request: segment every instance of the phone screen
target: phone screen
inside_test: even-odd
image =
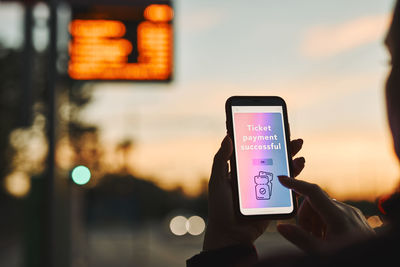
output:
[[[294,210],[293,202],[292,191],[280,184],[276,176],[283,175],[290,176],[289,162],[287,150],[286,137],[286,133],[282,106],[232,106],[232,119],[233,125],[237,176],[238,182],[239,203],[241,214],[247,215],[289,214]]]

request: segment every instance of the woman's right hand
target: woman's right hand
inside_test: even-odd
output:
[[[316,252],[324,250],[337,248],[362,238],[367,238],[372,236],[376,233],[369,225],[360,210],[354,207],[330,198],[318,185],[309,183],[301,180],[297,180],[284,176],[278,177],[282,185],[293,190],[305,198],[298,211],[298,225],[288,224],[282,224],[278,225],[277,229],[284,237],[304,251],[309,252]]]

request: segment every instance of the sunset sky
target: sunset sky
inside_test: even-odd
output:
[[[131,138],[137,143],[131,158],[131,167],[139,174],[150,177],[158,184],[168,188],[182,185],[187,192],[195,194],[202,178],[208,177],[213,156],[225,134],[224,102],[230,95],[281,95],[287,102],[293,138],[304,138],[304,147],[300,154],[306,158],[306,168],[299,178],[318,183],[337,198],[374,198],[380,194],[389,192],[398,184],[398,165],[393,153],[385,114],[383,88],[388,68],[388,55],[383,46],[383,39],[389,23],[393,1],[334,1],[330,2],[313,0],[303,1],[250,1],[208,1],[183,0],[175,2],[176,15],[175,20],[175,79],[171,84],[99,83],[93,84],[94,100],[84,113],[86,119],[99,123],[104,143],[110,146],[125,138]],[[109,161],[113,162],[113,152],[109,151]]]
[[[390,192],[398,184],[399,170],[393,151],[385,113],[383,89],[388,69],[388,55],[383,46],[383,39],[389,24],[394,0],[352,0],[321,1],[315,0],[294,1],[180,0],[174,1],[175,15],[174,25],[175,35],[175,78],[170,84],[138,83],[94,83],[88,84],[93,91],[93,101],[83,113],[84,119],[97,124],[101,132],[101,139],[107,150],[107,159],[110,166],[115,160],[115,145],[125,139],[132,139],[136,144],[130,159],[131,168],[135,173],[150,179],[165,188],[173,188],[181,184],[187,193],[194,194],[198,192],[201,181],[209,176],[213,157],[226,133],[224,106],[225,100],[232,95],[280,95],[287,101],[292,138],[304,138],[304,147],[300,154],[306,158],[306,166],[299,178],[318,183],[334,197],[341,199],[372,199],[381,194]]]

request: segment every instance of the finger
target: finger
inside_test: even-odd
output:
[[[313,216],[312,219],[311,226],[312,224],[312,229],[311,231],[313,235],[321,239],[322,239],[325,237],[327,226],[323,221],[319,215],[315,216]]]
[[[292,161],[293,171],[293,176],[295,177],[299,175],[304,168],[305,164],[305,158],[303,157],[299,157],[301,158],[297,158]]]
[[[307,200],[303,200],[301,204],[298,209],[297,216],[297,221],[298,225],[304,229],[309,232],[312,232],[312,217],[315,216],[319,216],[311,206]]]
[[[298,218],[297,222],[299,226],[306,230],[306,231],[311,233],[315,236],[321,238],[323,238],[325,230],[326,230],[326,225],[321,218],[321,217],[313,208],[309,202],[307,198],[305,201],[304,200],[298,210]]]
[[[285,238],[292,243],[301,249],[307,252],[314,252],[318,250],[319,249],[320,241],[313,236],[309,233],[300,227],[296,225],[288,224],[279,224],[277,227],[278,232]]]
[[[229,136],[225,136],[225,137],[222,142],[220,148],[214,157],[213,165],[212,167],[211,178],[212,180],[221,178],[226,176],[228,170],[227,167],[227,162],[229,159],[232,153],[233,148],[232,143],[232,142]]]
[[[291,155],[292,157],[296,155],[301,149],[304,142],[303,139],[296,139],[291,141],[290,142],[290,147]]]
[[[334,222],[336,219],[338,214],[338,210],[336,206],[329,197],[318,185],[309,183],[304,181],[291,178],[284,176],[278,176],[279,181],[286,187],[294,190],[298,193],[306,197],[306,201],[308,201],[315,211],[323,218],[325,222]]]

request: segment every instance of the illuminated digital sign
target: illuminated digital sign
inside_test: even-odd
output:
[[[174,15],[172,7],[167,4],[152,4],[145,6],[93,6],[73,11],[73,18],[69,26],[69,31],[71,35],[71,40],[69,44],[69,55],[68,74],[72,79],[81,80],[136,80],[141,81],[152,80],[167,81],[172,78],[173,66],[173,31],[172,22]]]

